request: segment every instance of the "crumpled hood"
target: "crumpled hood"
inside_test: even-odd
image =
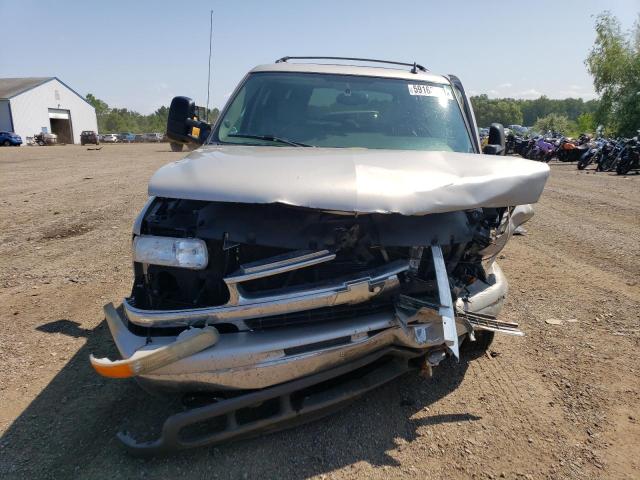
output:
[[[502,207],[535,203],[541,194],[550,169],[543,163],[512,157],[433,151],[246,146],[206,146],[177,161],[160,168],[149,181],[149,194],[154,196],[197,200],[246,203],[279,203],[325,210],[370,213],[398,213],[406,215],[420,215],[470,209],[480,207]]]

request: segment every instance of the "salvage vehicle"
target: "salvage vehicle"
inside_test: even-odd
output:
[[[80,137],[82,147],[83,146],[87,144],[92,144],[99,145],[99,135],[94,131],[84,130],[86,131],[82,131]]]
[[[31,139],[31,144],[34,145],[43,146],[50,145],[54,145],[58,143],[58,138],[57,134],[45,132],[41,132],[33,135]]]
[[[160,133],[146,133],[142,135],[145,142],[151,142],[155,143],[162,142],[163,140],[163,135]]]
[[[544,163],[504,157],[504,131],[498,123],[490,127],[488,143],[482,150],[472,106],[460,80],[455,75],[437,75],[418,64],[334,57],[284,57],[274,63],[253,68],[242,80],[213,126],[199,119],[194,101],[180,96],[172,100],[166,132],[171,142],[202,145],[183,159],[160,168],[149,181],[149,200],[134,223],[132,244],[134,279],[131,293],[119,307],[105,305],[106,320],[122,360],[90,357],[94,370],[109,378],[134,378],[147,390],[207,394],[205,404],[167,417],[159,439],[139,442],[128,432],[118,436],[132,453],[149,454],[224,442],[313,420],[414,368],[427,373],[447,357],[460,358],[461,346],[486,350],[496,332],[522,336],[518,324],[497,319],[507,293],[507,280],[495,260],[517,226],[530,218],[550,171]]]
[[[101,139],[99,140],[105,143],[118,143],[119,141],[118,134],[108,133],[107,134],[103,134]]]
[[[13,132],[0,131],[0,145],[7,146],[20,146],[22,143],[22,139],[20,136]]]
[[[122,143],[133,143],[135,140],[135,134],[134,134],[130,132],[122,132],[117,135],[118,137],[118,141]]]

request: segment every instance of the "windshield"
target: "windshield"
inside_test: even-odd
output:
[[[340,148],[349,147],[378,149],[427,150],[473,152],[473,147],[458,104],[454,97],[450,86],[426,82],[400,79],[309,73],[284,73],[270,72],[251,74],[237,92],[212,137],[212,142],[249,145],[291,145]]]

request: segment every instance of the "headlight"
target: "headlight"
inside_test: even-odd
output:
[[[208,262],[208,254],[205,242],[199,239],[185,239],[168,237],[148,236],[135,236],[133,247],[133,255],[136,262],[201,270],[207,266]]]

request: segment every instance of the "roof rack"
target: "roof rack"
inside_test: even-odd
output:
[[[289,60],[329,60],[352,61],[364,62],[379,63],[395,65],[407,66],[411,67],[411,73],[417,74],[419,70],[423,72],[429,71],[423,66],[415,62],[413,63],[407,63],[375,59],[344,57],[318,56],[286,56],[276,60],[276,63],[285,63]]]

